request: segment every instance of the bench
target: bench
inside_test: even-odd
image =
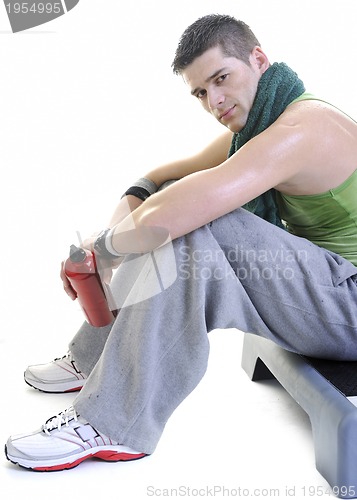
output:
[[[251,334],[245,334],[242,355],[242,367],[248,375],[252,381],[264,380],[275,378],[302,408],[308,414],[311,424],[314,443],[316,468],[328,482],[336,496],[342,498],[357,498],[357,408],[354,404],[354,397],[357,393],[357,362],[340,362],[314,359],[289,352],[270,341]]]

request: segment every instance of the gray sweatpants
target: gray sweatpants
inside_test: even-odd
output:
[[[172,412],[197,385],[206,371],[209,352],[208,332],[218,328],[234,328],[270,339],[286,349],[310,356],[349,360],[357,360],[357,268],[343,258],[324,250],[304,239],[293,236],[242,209],[238,209],[156,251],[150,266],[140,258],[127,257],[129,264],[120,266],[112,282],[113,293],[121,309],[114,323],[108,327],[94,328],[85,323],[71,342],[69,347],[80,369],[89,376],[74,403],[76,410],[96,428],[118,442],[148,454],[152,453]],[[174,264],[176,279],[170,281],[165,278],[163,268],[172,274]],[[152,284],[159,283],[161,294]]]

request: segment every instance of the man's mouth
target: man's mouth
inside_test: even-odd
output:
[[[230,118],[231,114],[235,107],[235,105],[226,110],[222,113],[219,116],[219,120],[225,120],[229,118]]]

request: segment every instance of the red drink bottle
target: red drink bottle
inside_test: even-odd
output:
[[[64,265],[64,271],[70,283],[76,294],[87,320],[92,326],[99,327],[108,325],[114,320],[115,316],[108,304],[107,296],[104,289],[105,284],[103,284],[98,273],[94,254],[88,250],[71,245],[70,250],[70,254]]]

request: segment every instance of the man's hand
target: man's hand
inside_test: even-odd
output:
[[[72,287],[64,271],[65,260],[61,262],[60,278],[61,278],[63,283],[63,287],[68,296],[73,300],[77,299],[77,295],[75,291]]]
[[[97,232],[85,240],[81,243],[80,247],[88,250],[93,253],[94,253],[96,262],[97,270],[102,282],[108,284],[109,284],[111,280],[113,275],[113,271],[118,267],[123,259],[121,256],[115,259],[104,259],[99,257],[94,250],[94,244],[98,236],[99,232]],[[64,270],[65,260],[61,264],[60,277],[63,283],[63,287],[68,296],[73,300],[77,299],[77,295],[66,275]]]
[[[90,252],[94,253],[95,256],[98,273],[103,283],[109,284],[112,278],[113,270],[119,266],[123,259],[123,257],[120,257],[112,259],[106,259],[102,258],[95,252],[94,247],[95,242],[97,238],[100,233],[98,232],[83,241],[80,246],[85,249],[89,250]]]

